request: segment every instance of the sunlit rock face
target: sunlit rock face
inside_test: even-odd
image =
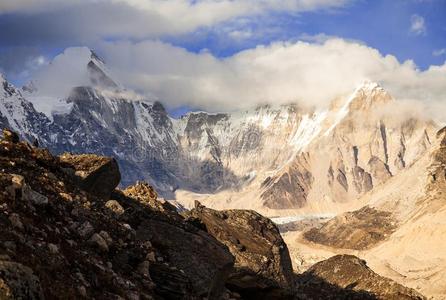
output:
[[[434,123],[409,117],[396,119],[389,111],[395,100],[379,85],[372,83],[364,83],[348,97],[336,99],[327,110],[308,111],[293,105],[274,107],[267,106],[243,113],[224,115],[197,114],[191,113],[179,121],[186,122],[185,128],[194,128],[193,135],[187,129],[179,133],[182,147],[190,156],[213,160],[224,166],[224,172],[230,172],[238,176],[237,184],[228,190],[220,190],[199,199],[214,208],[254,208],[259,210],[274,211],[288,209],[306,209],[318,211],[329,211],[338,209],[340,204],[354,203],[355,199],[384,183],[403,170],[411,166],[431,145],[432,137],[437,127]],[[183,199],[190,197],[197,197],[197,194],[181,193],[181,199],[187,206],[192,203]],[[195,123],[198,118],[202,123]]]
[[[164,198],[177,200],[187,208],[198,198],[206,205],[215,208],[250,208],[260,210],[308,209],[315,211],[331,211],[355,201],[359,196],[382,184],[412,164],[429,148],[436,125],[431,122],[411,118],[397,119],[388,113],[387,106],[394,102],[393,98],[377,84],[368,82],[361,85],[350,95],[335,99],[327,109],[308,109],[293,104],[279,106],[267,105],[243,112],[223,113],[191,112],[178,119],[171,118],[160,103],[138,97],[128,91],[112,78],[105,65],[95,54],[86,57],[85,66],[88,85],[76,87],[63,99],[43,99],[38,96],[39,84],[18,90],[1,77],[0,108],[0,126],[12,128],[31,143],[35,140],[55,152],[93,153],[116,157],[122,172],[122,184],[127,185],[137,180],[148,180]],[[41,107],[39,101],[54,103],[51,113],[40,113],[34,107]]]

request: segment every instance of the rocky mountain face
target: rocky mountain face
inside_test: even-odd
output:
[[[30,141],[33,141],[37,138],[45,140],[50,140],[50,134],[59,134],[57,126],[56,126],[42,113],[37,112],[32,104],[24,98],[21,91],[12,85],[0,74],[0,126],[3,128],[10,128],[19,133],[24,138]]]
[[[292,105],[259,107],[245,112],[219,113],[192,112],[179,119],[172,119],[160,103],[147,101],[130,93],[112,78],[103,61],[92,52],[85,63],[89,86],[74,87],[66,98],[57,100],[52,115],[41,114],[32,106],[46,100],[39,96],[39,84],[18,90],[3,79],[0,97],[0,125],[14,129],[24,138],[30,141],[36,139],[54,152],[93,153],[115,157],[123,174],[123,186],[138,180],[150,181],[165,199],[176,199],[186,207],[193,207],[193,200],[199,198],[205,205],[217,208],[248,208],[264,211],[305,208],[316,211],[333,211],[385,182],[415,162],[430,146],[435,123],[414,119],[397,121],[378,111],[395,100],[383,89],[375,83],[364,83],[350,96],[336,99],[328,109],[309,109]]]
[[[321,225],[308,229],[303,230],[300,240],[295,240],[296,244],[305,245],[308,241],[312,242],[307,252],[320,250],[319,244],[324,245],[324,250],[330,253],[355,253],[372,264],[379,273],[389,277],[403,284],[414,288],[433,299],[443,299],[446,292],[446,281],[443,275],[446,270],[446,244],[442,238],[446,232],[445,221],[446,213],[445,192],[446,140],[445,129],[441,129],[430,139],[432,146],[414,163],[399,174],[394,176],[379,187],[361,197],[358,201],[367,204],[359,209],[340,214]],[[324,253],[321,259],[328,254]]]
[[[148,184],[140,182],[123,190],[115,189],[120,174],[115,161],[109,158],[91,155],[71,155],[53,156],[48,150],[31,146],[26,142],[18,142],[16,134],[6,131],[0,145],[0,298],[5,299],[309,299],[395,299],[394,294],[404,299],[423,299],[419,294],[377,275],[354,257],[343,259],[335,258],[317,265],[303,276],[293,274],[288,251],[275,225],[268,219],[252,211],[215,211],[197,204],[195,209],[182,217],[168,201],[157,200],[157,192]],[[338,279],[339,269],[343,275]]]
[[[441,129],[432,140],[434,146],[407,172],[383,185],[382,189],[368,195],[371,201],[366,201],[367,205],[358,210],[338,215],[319,228],[315,228],[308,231],[304,235],[308,240],[340,248],[358,249],[366,249],[374,246],[379,242],[387,239],[393,233],[404,224],[411,224],[411,218],[419,218],[426,213],[430,214],[434,211],[428,206],[434,206],[441,211],[444,205],[443,201],[446,155],[445,147],[446,143],[445,129]],[[395,198],[392,194],[385,195],[386,191],[392,190],[400,181],[409,181],[399,188],[404,190],[399,192]],[[406,178],[416,172],[419,178],[416,182],[410,181]],[[401,198],[403,192],[412,192],[410,196]]]
[[[250,113],[214,116],[220,121],[215,125],[201,114],[203,122],[194,126],[196,134],[186,134],[187,142],[182,143],[191,146],[187,151],[198,156],[211,158],[217,154],[217,160],[222,162],[226,170],[232,170],[239,178],[246,179],[237,189],[217,190],[213,195],[200,196],[196,194],[181,193],[178,199],[187,207],[193,204],[186,198],[198,198],[207,205],[220,209],[229,207],[240,208],[251,208],[273,215],[281,214],[280,210],[293,209],[305,209],[306,211],[335,212],[351,208],[349,204],[411,166],[430,148],[437,126],[432,122],[412,118],[398,119],[384,112],[396,101],[382,88],[376,84],[366,83],[358,88],[348,99],[337,99],[328,110],[306,111],[295,106],[283,106],[277,109],[270,107],[262,107]],[[190,119],[193,114],[189,114],[186,119]]]

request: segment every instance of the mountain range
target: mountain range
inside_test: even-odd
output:
[[[246,111],[212,113],[200,111],[190,112],[179,118],[173,118],[161,103],[139,96],[123,87],[111,74],[104,62],[91,51],[80,69],[85,71],[87,85],[72,87],[64,98],[42,96],[38,80],[18,89],[0,76],[0,127],[11,128],[27,141],[48,148],[54,153],[91,153],[115,157],[121,171],[123,187],[140,180],[149,182],[162,197],[182,209],[194,209],[196,200],[212,209],[251,209],[295,229],[282,233],[290,251],[295,270],[305,271],[315,263],[336,254],[354,254],[368,261],[375,271],[436,299],[443,299],[446,294],[446,280],[443,275],[446,268],[446,247],[442,239],[446,232],[444,213],[445,209],[445,137],[440,125],[429,118],[400,114],[400,102],[376,82],[364,82],[349,94],[332,99],[329,107],[323,108],[296,104],[260,106]],[[316,220],[309,223],[301,217],[308,216]]]
[[[172,118],[160,102],[149,101],[130,93],[112,78],[104,62],[93,51],[83,64],[89,85],[73,87],[65,98],[49,100],[39,94],[39,82],[33,82],[22,88],[16,88],[1,77],[0,126],[9,127],[31,142],[35,140],[54,152],[94,153],[116,157],[123,174],[123,186],[138,180],[145,180],[151,183],[165,199],[176,199],[185,207],[191,206],[194,199],[199,199],[212,208],[253,208],[271,215],[286,215],[288,210],[301,209],[324,213],[342,210],[361,196],[413,164],[430,146],[433,135],[438,127],[434,122],[415,119],[398,120],[379,111],[396,100],[376,83],[365,82],[349,95],[335,99],[328,109],[300,107],[295,104],[277,106],[267,105],[243,112],[225,113],[190,112],[178,119]],[[51,103],[51,109],[46,111],[35,109],[42,106],[42,102]]]

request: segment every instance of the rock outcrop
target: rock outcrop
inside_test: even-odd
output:
[[[144,182],[137,182],[136,184],[128,187],[122,191],[125,196],[130,197],[137,200],[141,204],[149,206],[153,209],[178,219],[180,216],[178,215],[176,207],[171,204],[167,201],[163,199],[159,199],[157,194],[155,190],[148,184]]]
[[[299,277],[300,290],[308,297],[309,296],[314,299],[372,299],[395,300],[421,300],[426,298],[414,290],[405,287],[387,278],[380,276],[374,272],[367,266],[365,261],[351,255],[338,255],[321,262],[317,263]],[[318,294],[313,294],[316,289]]]
[[[80,187],[87,192],[103,199],[109,199],[112,192],[118,185],[121,179],[121,176],[118,165],[115,159],[91,154],[76,155],[67,153],[63,153],[59,158],[62,163],[68,168],[74,169],[74,174],[79,182]]]
[[[397,222],[390,212],[381,211],[369,206],[365,206],[359,210],[342,214],[332,219],[319,228],[312,228],[304,233],[304,237],[310,241],[334,247],[361,250],[369,248],[386,239],[390,234],[394,232],[397,227]]]
[[[230,251],[235,257],[235,270],[229,275],[228,284],[241,294],[253,297],[257,294],[265,297],[284,297],[291,294],[294,288],[294,276],[288,249],[281,236],[275,224],[270,220],[253,211],[245,210],[230,210],[218,211],[207,208],[196,202],[195,209],[185,214],[190,222],[201,225],[206,231],[228,247]]]
[[[167,204],[158,201],[154,198],[153,189],[146,184],[138,183],[137,185],[130,187],[123,191],[118,191],[112,196],[122,204],[126,212],[118,218],[131,227],[137,240],[150,241],[155,249],[159,249],[160,253],[154,253],[155,256],[148,257],[151,261],[150,275],[156,285],[155,291],[168,299],[182,299],[190,293],[201,296],[209,295],[217,299],[223,292],[227,277],[234,266],[234,259],[226,247],[206,232],[188,223]],[[141,209],[140,207],[148,208],[150,209]]]

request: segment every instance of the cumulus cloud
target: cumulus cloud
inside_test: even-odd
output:
[[[62,98],[67,96],[73,87],[80,86],[89,85],[91,84],[87,68],[87,65],[91,57],[91,50],[85,47],[74,47],[66,49],[62,54],[55,57],[46,67],[42,68],[35,73],[33,77],[34,84],[38,87],[38,95],[53,98]]]
[[[298,42],[294,43],[280,42],[243,51],[224,59],[217,58],[208,52],[192,53],[184,49],[160,42],[150,42],[133,43],[125,42],[107,43],[102,46],[102,51],[121,82],[128,86],[149,94],[171,107],[187,105],[212,110],[240,109],[267,103],[283,103],[295,102],[308,106],[327,106],[334,98],[347,95],[365,80],[377,81],[397,98],[403,100],[419,100],[431,103],[439,103],[445,100],[446,90],[446,64],[442,66],[431,66],[427,71],[420,71],[411,60],[401,63],[393,56],[389,55],[384,56],[376,50],[365,45],[335,38],[319,43]]]
[[[435,115],[438,111],[438,106],[445,102],[446,88],[446,65],[432,66],[423,72],[410,60],[401,63],[393,56],[380,54],[377,50],[361,44],[336,38],[332,38],[320,43],[298,42],[279,42],[243,51],[226,58],[218,58],[207,52],[195,53],[158,41],[148,41],[137,43],[123,42],[103,43],[100,47],[112,75],[125,86],[135,90],[152,100],[158,100],[171,108],[188,106],[213,111],[224,111],[244,109],[263,104],[284,104],[292,102],[309,107],[327,107],[335,98],[349,95],[359,85],[366,80],[378,82],[396,98],[408,103],[419,102]],[[66,49],[40,76],[48,83],[46,91],[62,95],[70,86],[85,84],[88,76],[82,73],[89,58],[89,51],[85,48]]]
[[[411,16],[411,21],[410,32],[413,34],[418,35],[422,35],[426,34],[426,26],[425,21],[423,17],[416,14],[415,14]]]

